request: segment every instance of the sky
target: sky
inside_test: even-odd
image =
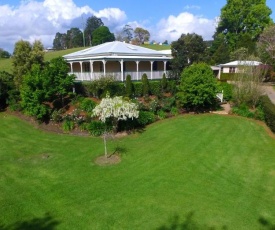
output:
[[[138,0],[134,1],[126,0],[0,0],[0,48],[8,51],[12,53],[14,48],[14,44],[21,39],[32,42],[36,40],[41,40],[45,48],[52,47],[53,40],[57,32],[64,33],[72,27],[82,28],[88,17],[93,15],[101,18],[105,25],[109,27],[110,31],[115,34],[119,32],[128,23],[132,28],[141,27],[148,30],[151,35],[150,40],[154,40],[157,42],[162,42],[166,40],[170,42],[177,40],[182,33],[195,33],[201,35],[206,40],[212,39],[220,12],[222,7],[226,5],[227,0]],[[275,11],[275,0],[267,0],[267,6]],[[275,22],[275,12],[271,16]]]

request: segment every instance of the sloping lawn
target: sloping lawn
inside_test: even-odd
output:
[[[52,134],[41,131],[18,119],[5,113],[0,114],[0,229],[67,229],[171,229],[170,224],[177,215],[181,224],[189,214],[193,212],[192,224],[203,229],[207,227],[247,230],[260,229],[259,217],[265,223],[275,223],[275,140],[268,135],[264,128],[253,121],[241,118],[215,115],[205,115],[183,116],[158,122],[147,128],[143,133],[139,133],[113,141],[108,141],[108,147],[111,152],[118,146],[122,150],[122,162],[117,165],[103,167],[94,164],[93,160],[104,152],[102,140],[99,138]]]

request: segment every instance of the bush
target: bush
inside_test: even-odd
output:
[[[125,96],[131,98],[133,95],[133,85],[131,80],[131,76],[129,75],[127,75],[126,78],[126,83],[125,92]]]
[[[162,99],[161,103],[162,107],[163,110],[167,112],[170,112],[173,106],[174,107],[176,105],[176,101],[174,97],[170,97]]]
[[[91,121],[86,127],[89,133],[94,136],[99,136],[103,135],[106,129],[106,124],[100,121]]]
[[[143,94],[143,86],[141,82],[135,82],[133,83],[134,93],[135,97],[141,97]]]
[[[150,91],[152,95],[159,96],[161,95],[161,90],[162,92],[161,87],[161,82],[159,81],[150,81],[149,84]]]
[[[237,115],[249,118],[254,118],[254,113],[250,111],[248,106],[244,105],[242,105],[238,107],[233,107],[232,109],[232,113],[236,114]]]
[[[177,84],[176,80],[169,80],[167,84],[167,92],[169,92],[174,95],[175,94],[178,92]]]
[[[155,122],[156,118],[153,112],[147,111],[139,111],[139,118],[138,116],[137,120],[140,126],[144,127],[145,126],[154,122]]]
[[[95,107],[96,106],[96,102],[93,101],[93,100],[86,98],[85,98],[82,100],[81,101],[79,105],[79,108],[85,112],[90,113],[88,114],[92,113],[92,111]]]
[[[176,107],[172,107],[170,113],[174,116],[176,116],[180,113],[178,108]]]
[[[148,78],[146,74],[143,74],[142,77],[142,95],[145,96],[149,96],[150,93],[149,82]]]
[[[162,92],[166,92],[168,84],[167,79],[165,74],[164,72],[161,80],[161,86]]]
[[[161,119],[161,120],[166,118],[167,116],[165,112],[166,111],[161,110],[160,109],[157,113],[158,118]]]
[[[74,122],[72,120],[65,118],[62,124],[62,129],[66,132],[68,132],[74,129]]]
[[[60,109],[58,110],[54,110],[51,115],[50,117],[52,121],[56,122],[57,123],[61,122],[63,119],[64,109]]]
[[[265,123],[269,126],[273,133],[274,132],[275,134],[275,106],[270,100],[268,97],[269,96],[262,96],[260,99],[260,103],[262,107],[264,114],[265,119]]]
[[[223,99],[227,101],[231,101],[232,100],[233,90],[233,85],[226,82],[218,82],[218,87],[220,92],[223,91]]]

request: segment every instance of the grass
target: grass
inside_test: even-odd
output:
[[[0,117],[0,228],[13,229],[7,226],[29,226],[26,229],[58,229],[157,229],[164,226],[168,226],[176,215],[181,223],[190,213],[194,213],[193,222],[199,226],[209,226],[219,229],[225,226],[229,229],[260,229],[259,218],[267,222],[274,223],[275,219],[275,163],[274,158],[275,140],[269,136],[263,127],[248,119],[215,115],[182,116],[153,124],[140,134],[136,134],[114,141],[108,141],[108,150],[112,151],[118,146],[123,150],[121,164],[105,167],[96,166],[93,162],[96,157],[103,154],[103,144],[100,138],[54,134],[43,132],[16,118],[1,112]]]
[[[77,47],[79,48],[74,48],[70,49],[57,51],[47,52],[45,54],[45,61],[49,61],[54,58],[58,57],[74,52],[84,49],[86,49],[83,47]],[[9,59],[0,59],[0,71],[5,71],[11,73],[12,73],[12,60],[11,58]],[[154,45],[148,44],[146,45],[141,45],[144,47],[156,50],[165,50],[170,48],[170,46],[158,45]],[[87,46],[86,48],[88,48]]]

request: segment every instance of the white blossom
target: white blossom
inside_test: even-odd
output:
[[[93,110],[93,115],[91,116],[97,116],[103,122],[105,122],[107,118],[114,118],[118,120],[126,120],[129,118],[138,118],[139,114],[138,107],[138,105],[132,102],[127,101],[122,98],[117,96],[113,98],[110,98],[108,94],[106,97],[107,98],[103,98],[99,105],[96,106]]]

